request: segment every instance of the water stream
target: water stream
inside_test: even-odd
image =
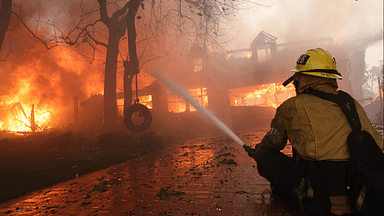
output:
[[[184,100],[189,102],[192,106],[198,110],[206,117],[210,120],[239,144],[243,147],[244,143],[223,123],[211,112],[200,104],[196,99],[191,96],[187,90],[183,87],[170,80],[170,79],[159,73],[151,73],[152,76],[159,80],[173,92],[173,93],[178,95],[184,98]]]

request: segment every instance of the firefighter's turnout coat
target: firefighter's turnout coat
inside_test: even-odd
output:
[[[287,145],[287,139],[296,151],[298,157],[307,160],[327,160],[344,161],[350,158],[347,142],[347,137],[352,130],[345,116],[339,106],[332,102],[325,100],[313,95],[304,93],[301,93],[287,100],[278,107],[274,118],[271,123],[271,129],[264,137],[259,145],[264,146],[271,147],[277,150],[281,150]],[[379,147],[383,150],[383,138],[374,130],[363,109],[359,103],[355,101],[356,107],[362,126],[361,130],[367,130],[374,138]],[[311,86],[311,88],[322,92],[337,94],[337,89],[327,84]]]

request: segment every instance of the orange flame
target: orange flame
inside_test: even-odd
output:
[[[73,97],[77,96],[83,99],[103,91],[103,83],[102,74],[92,70],[88,63],[81,61],[81,57],[78,56],[69,49],[65,47],[60,47],[60,49],[55,49],[40,55],[39,58],[32,57],[29,59],[25,57],[26,61],[15,66],[9,63],[15,69],[8,75],[11,85],[7,95],[0,96],[1,101],[0,108],[0,130],[15,131],[43,131],[61,124],[69,124],[73,122]]]
[[[231,106],[268,106],[276,108],[287,99],[291,97],[295,96],[295,89],[292,83],[287,86],[279,85],[274,83],[257,86],[247,87],[243,88],[235,89],[230,89]],[[170,112],[179,113],[187,111],[188,108],[186,102],[180,97],[170,94],[168,96],[168,111]],[[189,89],[190,94],[198,100],[204,107],[208,106],[207,88],[198,88],[196,89]],[[192,106],[190,106],[188,111],[196,111],[196,109]]]
[[[50,127],[48,122],[54,109],[46,104],[40,104],[41,92],[34,88],[34,84],[32,83],[36,77],[31,76],[31,71],[37,70],[38,66],[34,68],[30,68],[25,66],[19,66],[12,75],[13,84],[14,88],[10,90],[11,94],[0,98],[2,102],[1,107],[2,115],[0,119],[1,125],[1,130],[20,131],[30,131],[35,124],[38,131],[45,129]],[[38,104],[32,113],[32,104]]]
[[[285,87],[281,85],[276,85],[276,83],[269,84],[264,84],[264,85],[248,87],[236,89],[230,89],[232,99],[230,104],[233,106],[270,106],[276,108],[283,102],[287,99],[295,95],[295,89],[292,83]]]
[[[178,113],[189,111],[193,112],[197,111],[191,104],[189,107],[189,109],[187,109],[187,104],[184,99],[176,95],[170,94],[168,94],[168,110],[169,112]],[[188,90],[192,97],[194,97],[203,107],[207,107],[208,105],[207,88],[197,88],[195,89],[188,89]]]

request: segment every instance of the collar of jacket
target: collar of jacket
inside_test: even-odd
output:
[[[303,92],[309,91],[309,89],[311,89],[324,92],[327,93],[335,94],[336,95],[338,94],[337,91],[338,88],[331,85],[332,84],[327,83],[325,84],[319,84],[312,86],[311,87],[304,90]]]
[[[331,93],[336,94],[338,86],[336,80],[327,78],[313,76],[299,73],[296,73],[293,78],[294,80],[298,82],[298,86],[296,86],[296,89],[297,93],[301,93],[306,91],[307,89],[311,88],[315,90],[322,91],[327,93]]]

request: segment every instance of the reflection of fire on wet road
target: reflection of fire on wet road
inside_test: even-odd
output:
[[[67,215],[167,215],[223,215],[262,215],[275,216],[284,214],[297,215],[303,215],[294,204],[281,201],[278,197],[272,197],[268,181],[258,175],[256,163],[244,151],[242,147],[225,137],[214,137],[192,140],[169,147],[161,152],[150,154],[128,162],[84,176],[57,185],[0,205],[1,212],[11,215],[25,214],[30,215],[62,214]],[[253,146],[259,142],[267,130],[239,134],[240,138],[249,146]]]

